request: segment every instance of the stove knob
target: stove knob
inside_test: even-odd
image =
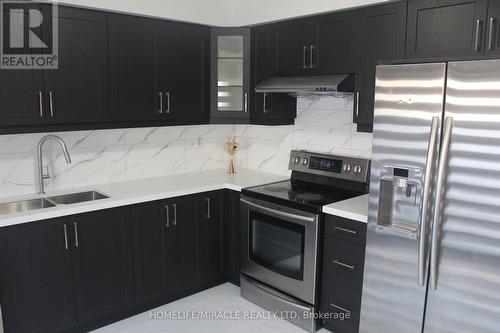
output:
[[[359,165],[355,165],[353,168],[353,172],[356,174],[360,174],[362,171],[362,167]]]
[[[343,168],[343,171],[346,173],[350,173],[351,169],[351,164],[345,164]]]
[[[294,165],[295,164],[299,164],[300,160],[300,158],[299,157],[295,157],[293,160]]]
[[[305,167],[307,165],[309,161],[307,160],[309,159],[305,158],[302,160],[302,163]]]

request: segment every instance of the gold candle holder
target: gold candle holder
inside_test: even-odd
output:
[[[231,137],[226,141],[225,146],[225,150],[228,154],[230,157],[230,161],[228,169],[228,174],[235,174],[236,172],[234,160],[236,154],[239,149],[240,145],[236,140],[235,137]]]

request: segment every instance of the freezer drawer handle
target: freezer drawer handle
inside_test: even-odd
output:
[[[439,254],[440,243],[439,239],[441,226],[440,224],[441,220],[442,206],[445,190],[446,172],[453,124],[453,117],[447,117],[445,123],[445,127],[443,136],[442,151],[439,162],[437,183],[436,186],[436,195],[433,222],[430,267],[430,282],[432,290],[436,290],[437,286],[437,262]]]
[[[333,262],[333,263],[339,266],[346,268],[350,270],[354,270],[355,268],[355,266],[354,265],[350,265],[343,262],[337,259],[335,259],[331,261]]]
[[[430,211],[429,202],[429,198],[431,190],[431,182],[437,144],[439,126],[440,124],[440,117],[433,117],[432,121],[431,130],[426,163],[424,179],[424,183],[422,205],[422,210],[420,222],[418,253],[418,282],[419,286],[424,286],[425,280],[425,275],[427,242],[428,212]]]
[[[352,230],[340,227],[339,226],[335,226],[334,229],[343,233],[347,233],[347,234],[355,236],[357,235],[357,231]]]

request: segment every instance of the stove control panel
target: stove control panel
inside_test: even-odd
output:
[[[370,165],[370,160],[365,159],[331,155],[311,152],[300,150],[301,151],[293,150],[290,156],[289,170],[306,173],[343,179],[354,180],[362,182],[367,182]]]

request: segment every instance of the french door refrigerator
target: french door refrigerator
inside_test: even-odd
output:
[[[360,333],[500,333],[500,60],[458,62],[402,65],[385,65],[377,67],[371,181],[366,255],[360,327]]]

